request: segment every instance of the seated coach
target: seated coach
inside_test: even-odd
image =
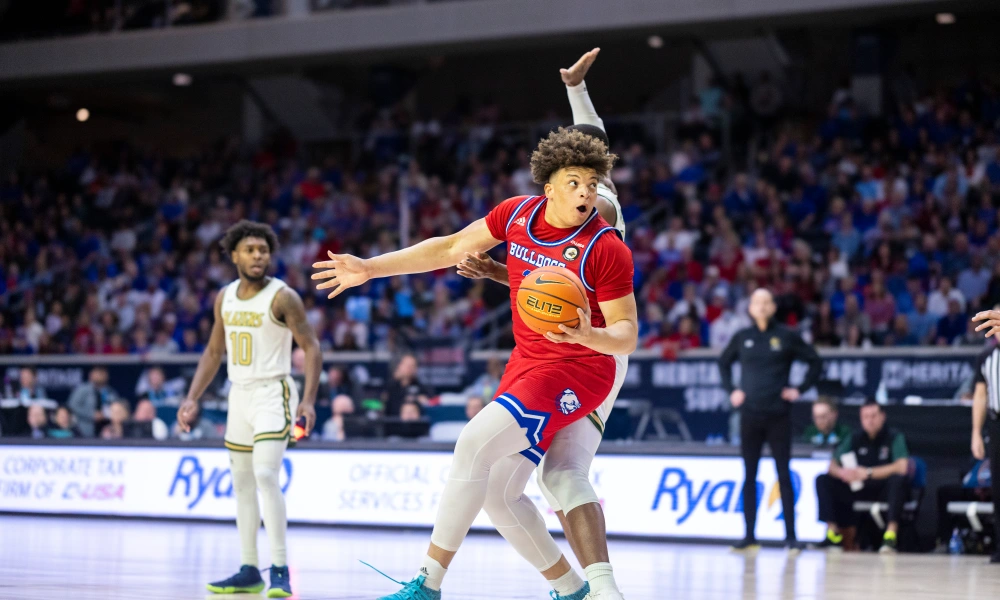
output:
[[[837,446],[827,474],[821,475],[815,480],[819,507],[819,520],[828,523],[827,537],[821,546],[832,548],[851,545],[856,529],[856,515],[851,507],[855,501],[876,501],[888,503],[888,522],[880,552],[891,553],[896,551],[898,524],[902,510],[909,493],[910,483],[907,476],[909,455],[903,434],[886,426],[886,416],[882,407],[873,399],[868,399],[860,409],[861,430],[846,438]],[[861,483],[860,489],[852,490],[853,482]],[[845,532],[849,541],[845,545]]]

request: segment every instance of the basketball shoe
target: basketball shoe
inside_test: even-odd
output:
[[[271,584],[267,594],[267,598],[286,598],[292,595],[288,570],[288,566],[278,567],[272,565],[270,568],[270,576]]]
[[[584,586],[576,592],[568,596],[564,596],[553,590],[549,591],[551,600],[592,600],[593,596],[590,593],[590,588],[589,583],[584,582]]]
[[[259,593],[264,589],[265,585],[259,571],[256,567],[249,565],[243,565],[238,573],[226,579],[213,583],[209,583],[206,587],[210,592],[218,594],[234,594]]]

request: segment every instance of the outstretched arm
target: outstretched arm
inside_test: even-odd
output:
[[[584,79],[591,66],[600,52],[600,48],[595,48],[585,54],[572,66],[568,69],[559,69],[563,81],[567,87],[567,93],[573,114],[574,124],[588,124],[605,129],[602,119],[598,115],[587,90]]]
[[[336,255],[328,252],[330,260],[313,263],[313,269],[326,269],[311,275],[312,280],[327,280],[316,286],[319,290],[333,288],[327,298],[333,298],[350,288],[362,285],[370,279],[433,271],[454,266],[464,259],[466,254],[486,251],[501,243],[490,232],[485,219],[479,219],[457,233],[448,236],[431,238],[408,248],[367,259],[363,259],[350,255]]]
[[[304,305],[298,293],[293,289],[285,287],[277,294],[273,303],[273,313],[275,318],[287,325],[292,332],[294,340],[305,351],[305,379],[302,397],[297,410],[297,418],[305,417],[305,434],[309,435],[315,423],[316,417],[314,407],[316,399],[320,374],[322,370],[322,362],[320,346],[314,330],[307,321]]]

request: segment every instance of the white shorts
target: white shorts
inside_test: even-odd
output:
[[[246,452],[252,452],[254,443],[267,440],[282,441],[289,441],[292,430],[292,420],[298,405],[298,394],[294,381],[289,377],[279,379],[265,380],[243,384],[232,383],[228,398],[228,410],[225,446],[230,450]]]
[[[616,373],[614,382],[611,390],[606,400],[592,413],[587,418],[596,426],[603,436],[604,428],[607,421],[610,415],[627,373],[628,365],[628,355],[613,355],[616,365]]]

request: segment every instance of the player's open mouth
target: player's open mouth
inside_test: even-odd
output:
[[[587,206],[585,205],[579,205],[576,209],[582,214],[586,214],[587,210]]]

